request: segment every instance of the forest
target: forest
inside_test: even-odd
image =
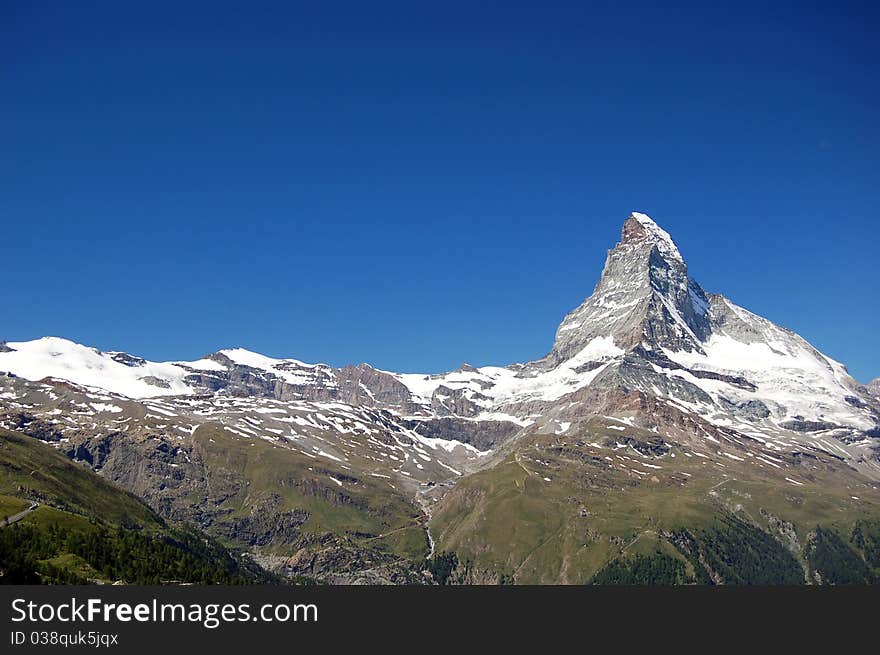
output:
[[[120,581],[130,584],[194,583],[199,584],[247,584],[255,581],[253,572],[246,570],[225,551],[182,531],[173,536],[153,536],[123,529],[94,525],[85,530],[58,524],[39,526],[17,523],[0,530],[0,584],[86,584],[97,581],[113,582]]]

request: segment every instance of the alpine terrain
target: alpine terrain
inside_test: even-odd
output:
[[[222,350],[193,361],[153,362],[125,352],[104,352],[55,337],[0,344],[0,436],[6,444],[42,441],[111,488],[146,502],[144,523],[166,521],[202,531],[241,558],[282,577],[339,583],[790,584],[871,583],[880,575],[880,404],[877,389],[857,384],[844,367],[795,334],[698,285],[669,234],[643,213],[628,216],[592,295],[562,319],[551,349],[543,359],[501,367],[463,367],[441,375],[393,373],[364,364],[340,368],[269,357],[241,349]],[[0,469],[0,492],[16,510],[36,501],[52,507],[60,502],[30,487],[5,463]],[[0,531],[20,529],[35,517],[27,516]],[[49,464],[33,471],[51,477]]]
[[[869,393],[876,397],[880,397],[880,378],[876,378],[867,384],[866,388]]]

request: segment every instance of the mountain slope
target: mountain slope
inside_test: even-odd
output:
[[[688,274],[684,261],[670,236],[645,215],[635,213],[624,224],[621,241],[610,253],[595,293],[562,320],[551,352],[540,361],[502,369],[491,367],[456,372],[442,376],[398,376],[422,403],[437,406],[439,398],[460,398],[468,416],[511,416],[527,425],[547,425],[552,421],[573,431],[580,419],[603,414],[625,417],[650,430],[672,430],[679,439],[689,437],[698,449],[719,441],[738,449],[755,445],[773,454],[806,447],[839,456],[872,477],[880,474],[874,437],[880,423],[880,405],[839,364],[814,348],[801,337],[743,309],[721,295],[707,294]]]
[[[152,583],[165,582],[240,583],[266,581],[271,578],[251,565],[244,565],[222,548],[186,526],[171,526],[130,493],[106,481],[83,466],[72,462],[54,449],[31,437],[0,429],[0,512],[5,516],[0,526],[0,583],[107,582]],[[14,523],[8,519],[19,512],[28,512]]]
[[[439,552],[454,552],[460,565],[452,577],[463,583],[507,581],[519,584],[587,584],[613,561],[629,565],[636,556],[653,557],[659,553],[682,562],[688,572],[684,581],[718,584],[791,582],[792,569],[798,572],[800,583],[810,581],[808,545],[813,542],[818,525],[834,534],[846,545],[842,552],[880,563],[878,546],[856,547],[858,530],[869,529],[876,536],[880,525],[880,495],[876,483],[829,457],[806,453],[770,460],[774,465],[756,466],[756,457],[701,457],[687,447],[615,420],[597,418],[579,428],[576,434],[558,435],[538,432],[522,437],[499,463],[462,480],[434,506],[431,527]],[[738,546],[725,546],[713,564],[699,551],[717,549],[720,538],[733,542],[767,542],[761,547],[767,559],[751,557]],[[871,576],[880,572],[875,562]],[[725,570],[721,560],[732,562]]]
[[[88,468],[75,464],[51,447],[32,438],[0,428],[0,494],[9,497],[20,498],[22,503],[34,501],[83,516],[99,516],[110,523],[138,530],[158,530],[164,527],[164,521],[157,516],[136,497],[96,475]]]

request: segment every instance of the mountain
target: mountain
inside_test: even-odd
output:
[[[241,349],[221,350],[194,361],[154,362],[123,352],[103,352],[54,337],[0,345],[0,425],[42,438],[143,498],[162,515],[200,525],[206,532],[248,551],[266,567],[286,574],[315,576],[333,582],[418,582],[438,579],[432,567],[440,556],[445,581],[575,582],[638,579],[646,571],[675,572],[674,581],[735,581],[744,575],[712,563],[720,534],[734,534],[745,552],[767,551],[766,539],[782,547],[768,581],[828,581],[836,576],[818,553],[842,553],[870,561],[870,519],[880,507],[880,400],[802,337],[705,290],[693,279],[672,237],[643,213],[628,216],[592,295],[563,319],[549,353],[539,360],[505,367],[464,367],[445,374],[400,374],[362,365],[339,368],[265,356]],[[742,562],[749,572],[761,562]]]
[[[872,395],[876,398],[880,398],[880,378],[876,378],[867,384],[866,387],[868,393]]]
[[[158,582],[243,583],[270,580],[251,565],[238,560],[221,546],[187,527],[169,524],[133,495],[100,477],[86,467],[72,462],[54,449],[30,437],[0,429],[0,550],[0,583],[69,583],[102,582],[154,583]]]

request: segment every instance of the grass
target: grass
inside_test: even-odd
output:
[[[275,447],[263,440],[242,440],[217,427],[205,426],[194,433],[193,446],[203,463],[209,489],[224,484],[228,489],[219,507],[230,511],[223,521],[249,516],[262,503],[273,502],[273,512],[305,511],[309,515],[301,529],[305,536],[337,535],[363,547],[382,550],[407,559],[418,560],[428,553],[428,545],[422,527],[423,515],[415,505],[383,481],[356,474],[335,463],[313,459],[297,451]],[[267,551],[289,555],[291,545],[282,540],[272,544]]]
[[[64,553],[41,561],[42,564],[47,564],[63,570],[68,571],[86,580],[98,582],[108,582],[103,575],[102,575],[91,566],[81,557],[71,553]]]
[[[75,514],[47,506],[40,506],[21,520],[19,524],[28,525],[41,529],[45,529],[56,526],[68,530],[77,530],[87,532],[92,532],[102,523],[98,519]]]
[[[250,546],[235,539],[242,520],[279,533],[260,549],[266,554],[289,556],[304,547],[322,550],[331,542],[357,560],[364,554],[366,562],[384,562],[389,558],[421,564],[428,552],[423,513],[413,502],[385,481],[357,475],[339,465],[258,440],[241,440],[214,426],[203,426],[193,437],[193,456],[205,475],[207,493],[195,491],[190,499],[193,505],[204,504],[218,510],[209,531],[228,537],[223,541],[227,547]],[[45,531],[54,526],[86,532],[93,525],[120,526],[157,535],[168,534],[173,529],[131,493],[126,492],[38,440],[8,431],[0,431],[0,509],[11,515],[26,508],[34,499],[42,504],[20,523]],[[288,523],[278,528],[277,518],[287,513],[307,519],[291,536]]]
[[[28,508],[31,504],[28,500],[18,497],[4,495],[0,495],[0,520],[6,517],[16,514]]]
[[[0,430],[0,515],[7,516],[22,511],[36,501],[41,505],[14,524],[0,528],[0,580],[65,582],[102,579],[83,557],[69,551],[74,545],[67,538],[92,540],[106,545],[110,553],[154,553],[138,564],[149,573],[149,580],[175,579],[168,566],[183,561],[217,579],[240,581],[270,578],[261,572],[239,564],[227,551],[186,525],[168,525],[139,499],[84,467],[72,462],[51,447],[35,439],[5,430]],[[35,580],[34,571],[41,571]]]
[[[107,522],[134,528],[161,529],[165,523],[135,496],[98,476],[88,469],[71,461],[50,446],[35,439],[0,428],[0,497],[16,497],[25,502],[29,499],[51,504],[74,513],[97,516]]]
[[[561,437],[538,434],[524,440],[502,463],[461,480],[434,508],[431,528],[439,551],[452,551],[481,570],[512,574],[517,583],[586,583],[613,559],[660,554],[679,558],[683,557],[664,535],[683,529],[705,535],[722,527],[722,517],[732,514],[766,531],[768,514],[793,524],[801,545],[818,524],[848,537],[857,519],[880,516],[880,495],[863,477],[836,468],[797,471],[804,486],[795,485],[747,461],[724,460],[723,467],[708,459],[684,456],[679,449],[659,459],[645,459],[630,450],[620,450],[632,460],[615,460],[646,473],[642,476],[610,465],[605,458],[619,452],[589,446],[606,436],[587,434],[578,447]],[[653,470],[644,463],[662,467]]]

